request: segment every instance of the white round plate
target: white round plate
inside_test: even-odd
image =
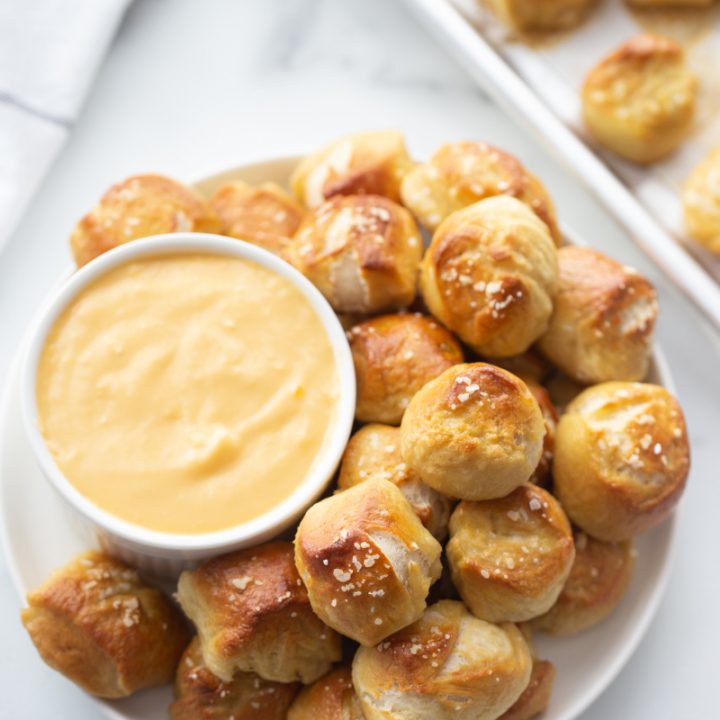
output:
[[[557,677],[550,707],[545,716],[546,720],[572,720],[580,715],[611,682],[632,654],[649,626],[663,593],[669,572],[671,551],[677,521],[674,517],[636,541],[637,556],[635,573],[629,591],[614,614],[599,626],[575,637],[559,638],[537,635],[539,657],[551,659],[557,668]],[[22,422],[19,399],[19,361],[9,374],[3,406],[0,410],[0,518],[7,560],[16,588],[22,597],[46,578],[50,572],[87,547],[83,539],[66,516],[64,507],[36,465]],[[172,696],[170,687],[140,692],[122,701],[96,701],[106,716],[115,720],[156,720],[165,716]],[[196,186],[205,193],[211,193],[218,185],[231,179],[241,179],[253,184],[271,180],[285,186],[297,158],[280,158],[274,160],[242,166],[199,181]],[[672,381],[661,354],[656,351],[649,379],[672,389]]]

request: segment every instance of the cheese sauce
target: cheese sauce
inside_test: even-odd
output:
[[[221,530],[255,518],[272,509],[304,481],[329,439],[339,396],[339,376],[328,334],[306,297],[288,280],[252,262],[240,258],[195,254],[141,259],[113,269],[82,291],[61,315],[49,334],[37,370],[37,400],[40,429],[56,462],[70,482],[90,500],[117,517],[154,530],[175,533],[201,533]]]

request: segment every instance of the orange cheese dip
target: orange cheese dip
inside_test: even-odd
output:
[[[252,262],[239,258],[195,254],[141,259],[113,269],[82,291],[57,320],[42,351],[37,377],[37,405],[41,431],[54,459],[69,481],[92,502],[118,517],[153,530],[175,533],[201,533],[221,530],[255,518],[273,508],[304,481],[329,439],[339,397],[339,376],[328,334],[306,297],[288,280]]]

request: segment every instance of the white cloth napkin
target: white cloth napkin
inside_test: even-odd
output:
[[[43,177],[69,134],[92,81],[125,11],[131,0],[0,0],[0,250],[6,242]]]

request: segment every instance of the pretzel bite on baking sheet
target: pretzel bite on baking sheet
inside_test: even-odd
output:
[[[693,121],[697,91],[697,79],[687,68],[684,49],[670,38],[647,34],[633,37],[599,62],[586,77],[581,93],[583,117],[589,132],[600,144],[624,158],[642,164],[652,163],[672,153],[687,137]]]
[[[564,30],[572,28],[580,24],[586,17],[592,8],[597,4],[597,0],[483,0],[500,19],[504,21],[510,28],[520,32],[542,32]]]
[[[712,252],[720,254],[720,146],[709,153],[692,171],[683,189],[683,203],[685,223],[687,230],[691,236]]]

